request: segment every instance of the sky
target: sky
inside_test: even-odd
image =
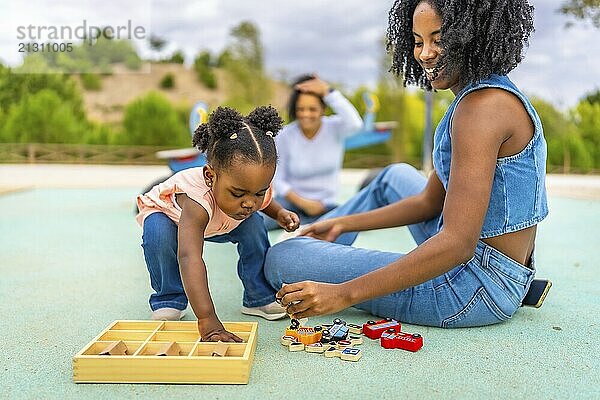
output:
[[[324,79],[337,83],[347,89],[354,89],[362,85],[373,87],[381,71],[381,60],[384,52],[383,39],[387,26],[387,15],[393,1],[373,0],[306,0],[300,1],[278,0],[63,0],[59,2],[46,0],[3,0],[0,4],[0,61],[13,66],[20,64],[22,55],[17,50],[20,42],[27,41],[18,38],[18,26],[81,26],[84,19],[88,26],[124,26],[131,20],[133,26],[143,26],[146,36],[156,35],[169,41],[164,54],[182,48],[189,62],[202,48],[218,55],[228,43],[230,30],[244,20],[250,21],[259,27],[265,52],[265,65],[271,76],[292,78],[305,72],[316,72]],[[600,30],[585,22],[577,21],[569,28],[564,27],[572,19],[556,12],[563,0],[530,0],[536,9],[535,20],[536,31],[532,35],[525,59],[510,75],[511,79],[528,94],[538,96],[565,110],[574,106],[581,97],[595,89],[600,89]],[[138,46],[143,55],[151,56],[146,40],[137,40]]]

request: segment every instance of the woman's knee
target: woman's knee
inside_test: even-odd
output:
[[[421,175],[417,169],[411,165],[406,163],[397,163],[389,166],[384,170],[384,174],[388,176],[399,177],[413,176],[417,174]]]
[[[298,260],[302,260],[303,244],[309,238],[292,238],[276,244],[269,249],[266,256],[264,267],[264,272],[269,282],[277,288],[282,284],[286,276],[291,275],[287,272],[298,268]]]

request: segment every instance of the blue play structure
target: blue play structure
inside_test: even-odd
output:
[[[376,113],[379,109],[379,100],[374,94],[367,92],[363,93],[363,98],[366,108],[365,114],[363,117],[363,129],[352,136],[347,138],[345,142],[345,149],[348,150],[364,147],[386,142],[391,138],[391,131],[396,125],[396,121],[384,122],[375,122]]]
[[[345,142],[345,149],[349,150],[373,145],[386,142],[391,138],[391,131],[396,125],[395,121],[387,122],[375,122],[375,117],[379,107],[379,99],[373,94],[366,91],[363,95],[363,100],[366,106],[366,111],[363,118],[364,124],[363,129],[352,136],[347,138]],[[189,168],[202,166],[206,164],[206,159],[205,155],[194,148],[188,148],[184,149],[170,150],[157,152],[156,157],[163,159],[167,159],[169,166],[173,173]],[[189,124],[190,134],[193,135],[195,130],[199,124],[207,122],[208,116],[208,105],[203,102],[197,102],[192,108],[189,119]]]

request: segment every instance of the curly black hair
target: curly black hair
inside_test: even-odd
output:
[[[295,121],[296,117],[296,107],[300,94],[303,94],[299,90],[295,89],[295,85],[310,80],[315,79],[315,75],[311,74],[305,74],[296,78],[291,84],[292,92],[290,95],[288,102],[288,114],[289,122]],[[319,97],[320,102],[323,108],[327,108],[323,98]]]
[[[194,133],[192,144],[207,154],[207,161],[213,168],[220,169],[228,168],[234,160],[241,159],[263,165],[277,165],[277,155],[274,138],[281,129],[283,122],[276,109],[271,106],[261,106],[252,111],[247,117],[243,117],[238,111],[227,107],[219,107],[209,115],[208,122],[198,126]]]
[[[458,71],[460,85],[464,85],[482,80],[493,74],[505,75],[522,61],[524,48],[529,44],[529,36],[534,29],[533,20],[533,7],[525,0],[396,0],[389,14],[389,23],[387,33],[387,50],[392,52],[392,63],[390,71],[397,75],[404,75],[404,85],[414,84],[431,91],[431,86],[423,69],[413,56],[414,40],[412,24],[414,11],[421,2],[429,4],[440,16],[442,21],[441,32],[441,40],[442,54],[437,64],[437,69],[443,66],[446,74],[451,75]]]

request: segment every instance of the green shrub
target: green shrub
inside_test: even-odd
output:
[[[101,90],[102,86],[102,81],[101,77],[97,74],[87,73],[85,73],[80,76],[82,84],[84,88],[85,89],[89,91],[97,91]]]
[[[196,57],[194,61],[194,67],[197,67],[198,65],[202,65],[206,67],[210,67],[212,66],[211,59],[212,58],[210,52],[206,51],[201,51]]]
[[[172,73],[168,73],[163,76],[163,77],[160,82],[160,87],[164,89],[170,89],[174,87],[175,85],[175,78],[173,74]]]
[[[166,62],[180,64],[184,64],[185,60],[185,56],[183,52],[181,50],[177,50],[177,51],[173,53],[171,57]]]
[[[19,103],[11,106],[4,119],[4,123],[0,130],[0,141],[4,142],[27,143],[79,143],[84,133],[87,129],[87,124],[84,119],[77,117],[70,102],[64,101],[53,89],[42,89],[36,93],[22,97]]]
[[[75,81],[66,75],[60,74],[28,74],[12,73],[10,69],[0,66],[0,108],[3,108],[6,113],[11,105],[20,103],[23,97],[34,94],[44,89],[51,89],[59,96],[61,100],[70,104],[72,111],[79,120],[85,118],[82,95]]]
[[[140,69],[142,65],[142,61],[139,56],[135,53],[127,56],[125,60],[125,67],[131,70],[138,70]]]
[[[179,119],[177,111],[165,97],[159,93],[151,92],[145,96],[135,100],[126,106],[123,124],[125,130],[124,137],[121,138],[123,144],[144,145],[160,145],[181,146],[190,147],[190,138],[186,125]]]
[[[208,67],[204,66],[196,67],[197,76],[199,81],[204,84],[207,88],[212,89],[217,89],[217,82],[216,77],[212,69]]]

